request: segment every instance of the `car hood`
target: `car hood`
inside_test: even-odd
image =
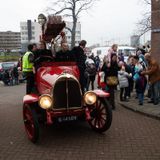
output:
[[[70,74],[77,78],[78,80],[79,78],[79,72],[77,66],[51,66],[47,67],[43,67],[39,68],[39,70],[37,72],[36,78],[37,87],[40,93],[46,93],[50,92],[51,89],[55,83],[55,82],[60,75],[65,74],[65,73]]]

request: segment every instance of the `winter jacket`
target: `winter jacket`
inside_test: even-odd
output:
[[[144,75],[140,75],[139,77],[140,78],[136,80],[135,84],[135,88],[137,93],[144,93],[146,88],[147,80],[145,76]]]
[[[95,76],[96,74],[96,66],[93,60],[89,58],[88,58],[85,63],[86,63],[85,76],[87,74],[89,76]]]
[[[149,75],[149,82],[152,84],[158,82],[156,81],[160,81],[160,67],[158,63],[155,59],[152,59],[151,62],[148,63],[148,68],[144,73],[144,74]]]
[[[87,57],[86,56],[84,53],[84,50],[79,46],[77,47],[75,47],[71,50],[73,51],[71,51],[75,58],[75,60],[77,63],[79,69],[83,71],[84,71],[86,67],[85,62]]]
[[[130,75],[125,71],[118,71],[118,76],[119,84],[120,88],[125,88],[129,86],[128,78],[132,75]]]

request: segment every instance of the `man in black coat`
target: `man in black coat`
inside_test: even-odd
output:
[[[81,86],[82,93],[84,93],[85,84],[86,82],[85,83],[85,78],[84,74],[86,66],[85,67],[86,56],[84,52],[84,49],[87,43],[85,40],[82,40],[79,44],[79,46],[73,48],[72,51],[73,56],[74,54],[75,60],[79,69],[80,75],[80,79],[79,79]]]
[[[70,62],[75,61],[75,58],[73,54],[69,49],[69,47],[67,43],[65,42],[64,41],[61,45],[61,50],[57,52],[56,51],[56,56],[55,60],[58,62]]]

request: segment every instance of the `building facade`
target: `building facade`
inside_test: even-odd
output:
[[[140,36],[138,35],[133,35],[132,37],[131,35],[130,42],[131,46],[134,47],[139,47],[140,45]]]
[[[42,30],[41,32],[41,27],[39,23],[35,21],[32,22],[31,20],[27,20],[26,22],[20,22],[20,26],[21,40],[22,52],[25,52],[27,49],[28,44],[31,43],[37,43],[35,44],[39,43],[40,39],[40,37]]]
[[[71,34],[70,30],[72,29],[73,23],[71,22],[65,22],[66,24],[65,32],[66,34],[67,41],[69,45],[70,47],[71,45]],[[77,22],[76,27],[75,43],[75,45],[78,45],[81,40],[81,26],[80,22]]]
[[[152,2],[152,28],[151,43],[151,51],[152,55],[156,58],[159,63],[160,63],[160,0],[154,0],[150,1]]]
[[[16,32],[8,31],[6,32],[0,32],[0,50],[3,51],[19,51],[21,48],[21,41],[20,32]]]
[[[40,36],[42,32],[41,29],[41,27],[39,23],[35,21],[33,23],[31,20],[27,20],[27,22],[20,22],[20,26],[21,40],[21,44],[22,52],[25,52],[27,49],[27,45],[30,43],[34,43],[38,44],[40,40]],[[71,45],[71,34],[70,30],[72,29],[73,23],[71,22],[65,22],[66,24],[66,29],[65,27],[64,31],[66,34],[67,43],[68,43],[70,47]],[[76,32],[75,40],[76,44],[74,45],[78,45],[81,40],[81,25],[79,22],[77,23]]]

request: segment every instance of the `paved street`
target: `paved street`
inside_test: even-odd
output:
[[[160,121],[145,116],[131,111],[119,106],[117,108],[113,113],[113,122],[111,128],[104,134],[98,134],[94,132],[90,129],[89,125],[84,122],[64,124],[48,127],[43,127],[41,132],[40,139],[39,143],[35,145],[30,142],[27,138],[24,129],[22,118],[22,99],[24,94],[25,88],[25,84],[18,85],[20,86],[6,87],[0,84],[0,160],[69,160],[130,160],[160,160]]]

